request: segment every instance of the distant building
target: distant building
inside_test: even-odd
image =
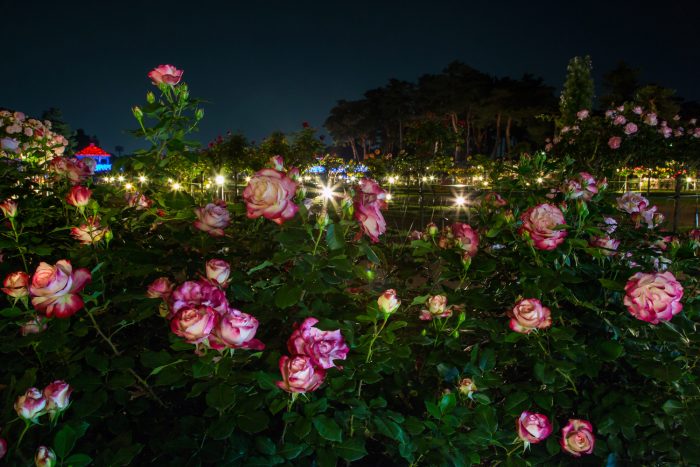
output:
[[[79,159],[88,158],[93,158],[96,163],[95,172],[111,171],[112,167],[111,159],[111,155],[93,143],[90,143],[89,145],[78,152],[74,155]]]

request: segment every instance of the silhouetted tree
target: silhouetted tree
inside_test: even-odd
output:
[[[560,98],[560,126],[573,124],[576,120],[576,115],[579,110],[586,109],[592,109],[594,94],[594,83],[591,75],[592,65],[590,56],[583,57],[575,57],[570,60],[567,69],[567,75]]]
[[[615,68],[609,71],[603,75],[602,80],[604,95],[600,97],[600,103],[603,108],[609,108],[623,104],[623,103],[633,101],[636,93],[640,86],[639,77],[640,70],[632,67],[625,62],[620,60]]]

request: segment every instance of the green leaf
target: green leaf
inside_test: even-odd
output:
[[[342,441],[342,431],[339,425],[331,418],[324,415],[320,415],[315,417],[312,422],[318,433],[324,438],[330,441],[334,441],[338,442]]]
[[[236,396],[234,388],[225,384],[220,384],[213,387],[207,392],[206,399],[205,397],[207,405],[220,411],[222,411],[229,407],[235,400]]]
[[[456,398],[454,393],[448,393],[443,395],[440,401],[439,405],[440,413],[444,415],[453,411],[456,405]]]
[[[253,274],[253,273],[266,268],[275,264],[268,260],[265,260],[264,262],[252,268],[247,271],[247,275],[249,275]]]
[[[429,293],[428,295],[418,296],[414,298],[411,304],[411,306],[424,304],[430,296]]]
[[[365,442],[364,438],[356,437],[347,440],[341,444],[334,445],[335,452],[342,458],[350,462],[358,460],[368,454],[365,448]]]
[[[316,460],[319,466],[320,467],[337,467],[337,455],[330,449],[322,448],[316,449]]]
[[[10,307],[12,308],[6,308],[0,311],[0,316],[7,318],[14,318],[19,316],[23,314],[23,312],[21,309],[14,307]]]
[[[442,414],[438,407],[435,403],[428,401],[424,401],[427,410],[429,414],[438,420],[442,418]]]
[[[277,452],[277,454],[289,460],[292,460],[298,457],[304,449],[306,447],[303,445],[286,442]]]
[[[54,451],[58,457],[62,459],[66,458],[74,446],[79,436],[77,432],[69,425],[64,425],[62,429],[55,435],[53,445]]]
[[[326,242],[330,250],[335,250],[343,248],[345,245],[345,240],[343,236],[342,229],[332,222],[327,228],[326,237]]]
[[[671,416],[675,416],[680,414],[686,411],[685,407],[683,405],[680,401],[669,399],[663,404],[662,408],[664,412]]]
[[[235,428],[236,425],[234,417],[230,416],[224,416],[212,422],[207,428],[207,435],[213,439],[218,440],[227,439],[231,434]]]
[[[368,260],[376,264],[377,264],[381,263],[378,257],[374,251],[367,243],[363,242],[359,244],[360,251],[361,250],[364,254]]]
[[[301,298],[303,293],[303,289],[299,286],[288,285],[284,285],[279,288],[275,295],[275,305],[279,308],[285,309],[298,303]]]
[[[620,343],[613,341],[603,341],[598,344],[598,348],[600,349],[600,356],[603,361],[614,361],[622,355],[624,351],[624,347]]]
[[[619,291],[624,290],[624,283],[608,279],[601,278],[599,279],[598,279],[601,285],[605,288],[611,290]]]
[[[239,428],[247,433],[254,434],[264,431],[268,426],[269,422],[269,418],[265,412],[259,411],[245,414],[238,417],[237,422]]]
[[[74,454],[69,457],[62,462],[68,467],[83,467],[87,466],[92,463],[93,459],[86,454]]]
[[[132,465],[132,460],[140,453],[144,446],[143,444],[135,443],[127,447],[119,449],[116,453],[110,460],[109,466],[125,466]]]
[[[274,455],[276,452],[276,448],[275,444],[271,439],[266,437],[259,436],[255,438],[255,445],[257,450],[262,453],[268,455]]]
[[[496,363],[495,355],[495,351],[492,349],[488,349],[482,352],[479,364],[480,369],[485,372],[489,371],[495,367],[495,361]]]

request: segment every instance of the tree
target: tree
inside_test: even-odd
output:
[[[560,126],[571,125],[576,121],[576,114],[579,110],[592,108],[594,95],[594,83],[591,75],[592,63],[590,56],[583,57],[575,57],[570,60],[567,69],[567,77],[563,87],[560,99]]]
[[[72,139],[73,133],[68,123],[65,122],[62,112],[59,108],[54,107],[50,107],[42,113],[41,118],[42,121],[51,121],[52,131],[65,137],[69,142],[68,150],[75,150],[75,141]]]
[[[115,152],[117,153],[117,157],[121,157],[124,150],[124,147],[120,145],[116,145],[118,146],[115,146]]]
[[[632,67],[625,62],[620,60],[615,68],[604,74],[602,78],[603,89],[605,93],[600,99],[600,104],[606,109],[621,105],[627,102],[633,101],[636,93],[640,86],[638,79],[640,70]]]

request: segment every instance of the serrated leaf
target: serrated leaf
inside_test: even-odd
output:
[[[318,433],[325,439],[338,442],[342,441],[342,431],[339,425],[331,418],[324,415],[314,417],[312,422]]]

